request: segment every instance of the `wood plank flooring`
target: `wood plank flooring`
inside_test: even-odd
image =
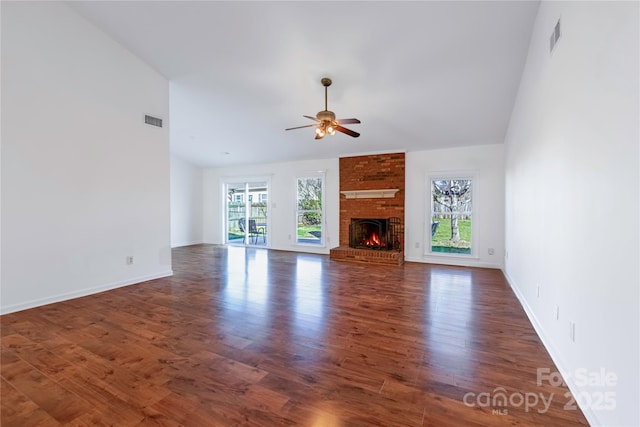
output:
[[[174,276],[3,316],[1,321],[1,426],[13,426],[363,426],[462,426],[511,425],[567,426],[588,424],[579,410],[565,410],[567,388],[538,384],[536,368],[556,369],[500,271],[410,263],[400,266],[364,265],[331,261],[327,256],[274,251],[252,248],[199,245],[173,249]]]

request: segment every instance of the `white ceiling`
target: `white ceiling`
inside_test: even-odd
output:
[[[336,2],[103,1],[76,1],[68,4],[170,80],[170,132],[172,153],[201,166],[211,167],[292,160],[328,158],[357,153],[422,150],[503,142],[526,56],[532,27],[539,2],[518,1]],[[324,107],[324,90],[319,80],[326,75],[333,80],[327,106],[340,118],[358,117],[363,123],[345,126],[362,134],[358,139],[341,134],[315,141],[313,127],[285,132],[284,128],[312,124],[303,114],[313,116]]]

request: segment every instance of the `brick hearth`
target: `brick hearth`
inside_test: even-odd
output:
[[[403,251],[393,250],[389,251],[385,250],[356,249],[346,246],[340,246],[330,250],[330,259],[340,261],[365,262],[370,263],[392,265],[401,265],[404,261]]]
[[[399,189],[393,197],[347,198],[344,194],[340,194],[340,210],[339,247],[330,250],[330,259],[346,261],[373,262],[398,265],[404,263],[404,225],[405,173],[405,153],[400,153],[347,157],[340,158],[339,168],[340,180],[340,191],[384,190],[389,189]],[[397,217],[401,220],[400,233],[400,250],[379,250],[357,249],[349,248],[349,225],[352,218],[388,218]]]

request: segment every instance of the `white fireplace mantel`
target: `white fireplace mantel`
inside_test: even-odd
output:
[[[382,189],[378,190],[354,190],[340,191],[348,199],[378,198],[394,198],[399,189]]]

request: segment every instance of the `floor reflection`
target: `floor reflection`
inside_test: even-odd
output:
[[[227,274],[224,292],[225,300],[238,308],[242,308],[248,313],[255,316],[259,315],[263,316],[267,314],[268,310],[270,285],[269,280],[269,272],[268,251],[228,245],[226,263]]]
[[[323,286],[323,266],[321,258],[308,258],[298,257],[296,261],[296,266],[294,286],[293,290],[294,302],[294,327],[297,333],[307,335],[311,334],[319,336],[323,334],[325,326],[324,314],[325,292]]]
[[[466,344],[470,337],[470,324],[472,320],[473,288],[473,282],[471,272],[455,268],[436,268],[431,269],[429,277],[429,290],[426,302],[430,306],[425,309],[427,315],[425,332],[428,344],[428,359],[430,363],[458,369],[470,367]]]

